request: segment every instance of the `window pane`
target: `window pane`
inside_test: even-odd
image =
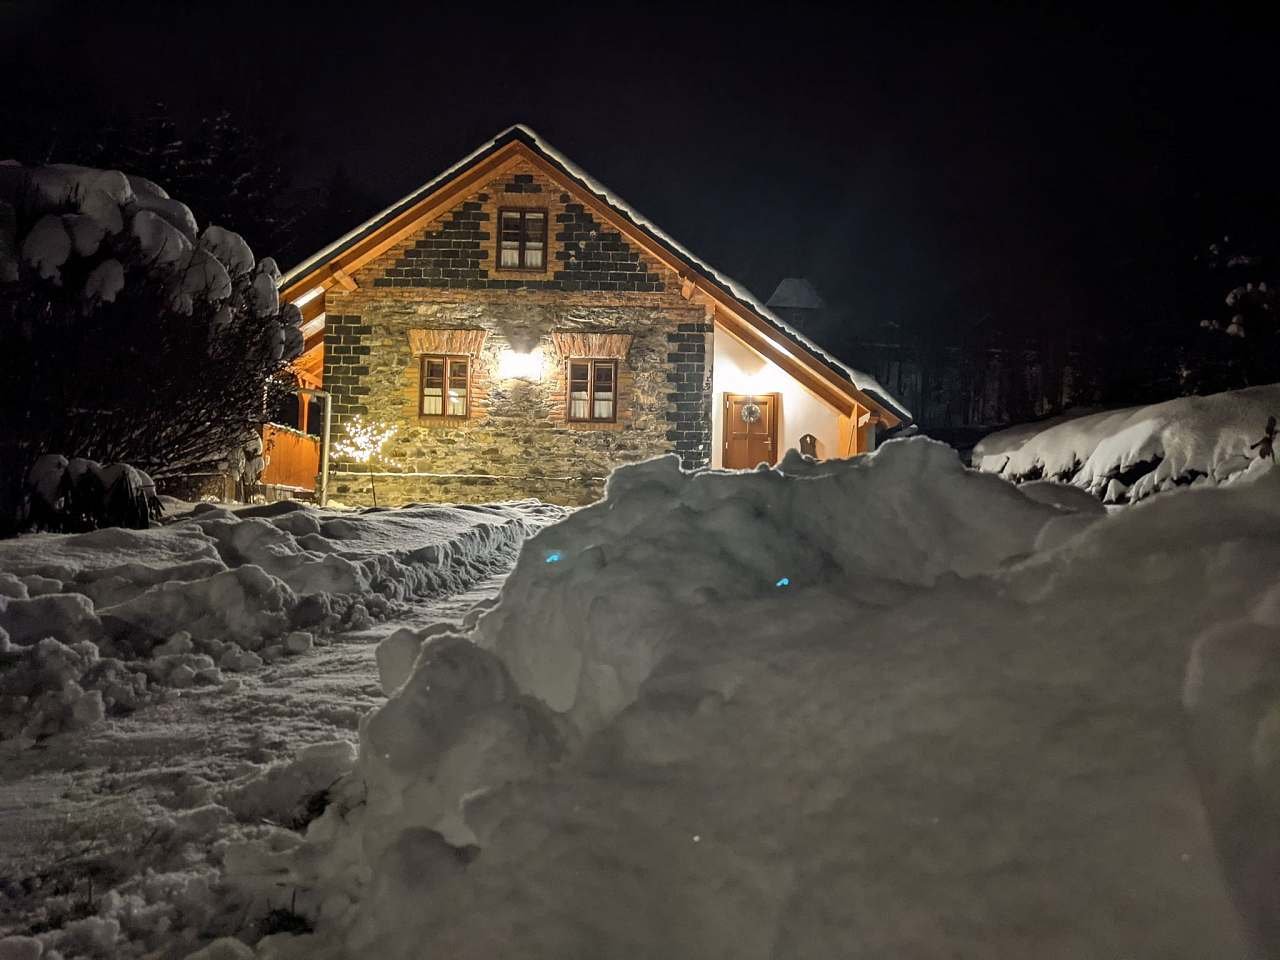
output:
[[[594,378],[597,389],[611,389],[613,381],[614,368],[612,363],[601,362],[594,365]]]
[[[428,415],[441,415],[443,412],[443,391],[439,388],[427,388],[423,390],[422,409],[423,414]]]
[[[524,266],[531,268],[541,268],[543,265],[543,252],[541,243],[536,244],[532,242],[526,245]]]
[[[466,411],[467,397],[465,389],[458,389],[450,388],[448,395],[448,401],[449,405],[448,414],[451,416],[466,416]]]
[[[424,364],[424,386],[439,385],[443,385],[444,369],[444,361],[439,359],[427,359]]]
[[[518,243],[513,242],[509,243],[504,241],[501,246],[500,261],[500,267],[519,267],[519,250]]]
[[[524,235],[527,240],[534,241],[541,241],[544,236],[545,218],[542,212],[528,212],[525,216]]]

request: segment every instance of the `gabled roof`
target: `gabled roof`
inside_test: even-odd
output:
[[[581,199],[675,272],[717,307],[717,320],[733,317],[732,332],[770,358],[833,405],[841,407],[840,399],[858,403],[886,417],[890,426],[911,420],[911,413],[871,376],[840,362],[781,319],[740,284],[705,263],[522,124],[507,129],[428,182],[285,273],[280,283],[283,297],[295,301],[317,288],[350,283],[349,274],[425,221],[447,210],[437,200],[449,201],[477,187],[512,157],[520,154],[576,190]]]
[[[776,309],[804,309],[819,310],[824,309],[826,305],[811,282],[806,278],[787,277],[781,281],[767,302],[768,307]]]

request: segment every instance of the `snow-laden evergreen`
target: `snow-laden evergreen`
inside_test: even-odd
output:
[[[52,455],[111,464],[128,463],[155,476],[215,465],[241,444],[261,418],[264,394],[284,391],[291,380],[286,364],[303,349],[298,308],[278,301],[279,270],[270,256],[258,260],[240,235],[215,224],[201,229],[191,209],[151,181],[116,171],[68,165],[33,167],[0,163],[0,347],[10,368],[0,384],[0,409],[22,412],[0,424],[0,534],[38,522],[28,515],[24,482],[39,457]]]
[[[1272,384],[1200,397],[1183,397],[1151,405],[1057,418],[1042,424],[1020,425],[985,437],[973,450],[973,465],[979,469],[1018,482],[1045,478],[1081,487],[1108,503],[1136,502],[1156,493],[1187,485],[1209,485],[1231,482],[1250,471],[1263,468],[1270,459],[1259,454],[1269,418],[1280,414],[1280,385]]]

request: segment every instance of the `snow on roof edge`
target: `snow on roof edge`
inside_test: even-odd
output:
[[[633,207],[544,140],[529,126],[519,123],[507,128],[447,169],[284,274],[280,282],[281,288],[339,251],[352,241],[413,204],[443,184],[458,172],[514,137],[521,137],[622,216],[685,259],[743,305],[850,382],[854,387],[899,416],[905,423],[913,420],[912,413],[873,377],[842,362],[785,322],[742,284],[703,261]]]

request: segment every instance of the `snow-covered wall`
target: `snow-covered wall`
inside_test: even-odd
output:
[[[748,394],[777,393],[781,395],[778,423],[779,456],[799,445],[799,438],[807,432],[817,437],[817,454],[820,459],[839,457],[839,414],[774,363],[761,356],[721,328],[715,330],[712,374],[713,392],[712,466],[723,466],[723,393]]]

